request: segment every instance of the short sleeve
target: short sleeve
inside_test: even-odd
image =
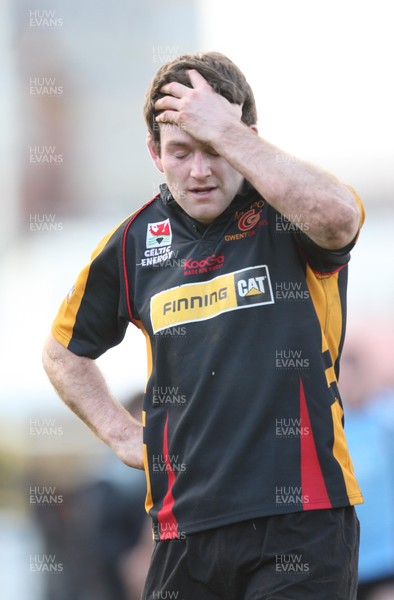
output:
[[[359,228],[355,237],[346,247],[336,250],[331,250],[323,248],[316,244],[305,232],[300,229],[293,230],[293,235],[296,245],[314,271],[322,273],[329,273],[340,269],[348,263],[350,259],[350,252],[353,248],[358,238],[360,231],[365,219],[365,211],[360,199],[354,189],[348,186],[355,198],[359,207],[361,216]]]
[[[80,273],[75,284],[61,305],[52,327],[52,333],[57,340],[75,354],[95,359],[111,347],[120,343],[124,337],[129,322],[124,306],[123,282],[121,268],[121,244],[123,227],[119,227],[103,239],[93,253],[90,262]]]

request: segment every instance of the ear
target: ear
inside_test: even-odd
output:
[[[258,129],[256,124],[253,124],[248,127],[257,134],[258,134]]]
[[[163,173],[164,171],[161,160],[160,155],[158,151],[157,145],[153,137],[149,132],[147,135],[146,141],[149,152],[152,159],[156,167],[159,171]]]

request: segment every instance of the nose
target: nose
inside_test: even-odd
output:
[[[193,157],[190,175],[195,179],[204,179],[208,177],[212,174],[211,172],[210,161],[209,157],[204,153],[200,152],[196,152]]]

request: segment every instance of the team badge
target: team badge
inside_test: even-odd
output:
[[[239,218],[238,223],[238,229],[241,231],[248,231],[254,228],[260,220],[262,211],[256,213],[254,208],[245,213]]]
[[[169,218],[163,221],[154,223],[148,223],[146,242],[146,248],[156,248],[161,247],[170,246],[172,241],[172,233],[171,226]]]

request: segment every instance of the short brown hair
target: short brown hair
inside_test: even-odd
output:
[[[257,114],[254,96],[251,88],[241,70],[226,56],[217,52],[208,52],[182,55],[169,62],[162,65],[156,73],[147,91],[144,102],[144,117],[149,131],[160,150],[160,129],[156,121],[157,112],[154,106],[156,101],[165,95],[160,92],[163,85],[175,81],[192,88],[186,70],[195,69],[203,76],[215,91],[225,97],[230,103],[242,105],[242,121],[248,125],[257,124]]]

